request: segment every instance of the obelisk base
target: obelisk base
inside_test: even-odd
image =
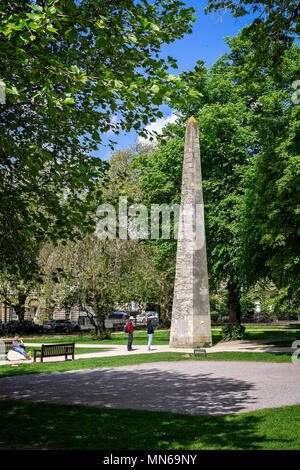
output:
[[[205,316],[198,315],[193,317],[193,328],[190,328],[187,324],[186,319],[176,319],[172,324],[169,344],[170,348],[187,348],[208,347],[212,346],[211,327],[210,319]]]

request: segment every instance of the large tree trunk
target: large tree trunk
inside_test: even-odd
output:
[[[239,288],[233,280],[230,278],[227,284],[228,296],[227,305],[228,303],[229,317],[230,337],[231,337],[233,329],[235,325],[240,325],[241,321],[241,310],[240,299],[241,293]]]
[[[18,302],[13,305],[13,307],[18,317],[18,321],[19,325],[18,326],[20,331],[22,330],[24,322],[25,310],[25,304],[27,296],[26,294],[20,293],[18,295]]]
[[[99,332],[99,328],[97,323],[94,319],[94,316],[88,312],[86,312],[89,319],[91,323],[95,329],[96,336],[98,336]]]
[[[97,315],[98,327],[98,332],[100,335],[106,330],[105,323],[105,314],[97,312],[96,317]]]
[[[162,327],[166,327],[166,328],[170,327],[170,317],[169,313],[170,311],[169,298],[170,288],[168,284],[163,284],[160,295],[160,323]]]
[[[106,330],[105,323],[105,312],[109,311],[109,307],[107,305],[107,308],[104,307],[105,303],[102,297],[97,295],[95,295],[93,305],[93,309],[96,315],[96,324],[97,322],[96,335],[98,336],[102,335],[105,331]]]

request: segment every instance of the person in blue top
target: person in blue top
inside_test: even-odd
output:
[[[151,345],[153,337],[154,331],[153,324],[151,319],[148,319],[147,328],[148,340],[148,344],[147,348],[149,352],[151,349]]]
[[[12,341],[12,346],[13,350],[21,354],[27,359],[31,359],[31,354],[29,351],[28,354],[25,350],[25,347],[23,342],[19,336],[15,336],[13,342]]]

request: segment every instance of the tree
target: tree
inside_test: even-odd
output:
[[[139,186],[140,174],[140,170],[134,166],[134,161],[140,154],[151,152],[151,148],[146,146],[136,145],[129,148],[116,151],[110,157],[108,170],[106,172],[104,177],[97,182],[95,194],[95,204],[102,202],[108,203],[114,205],[117,209],[120,197],[125,197],[128,199],[128,203],[139,203],[142,199],[142,194]]]
[[[258,1],[248,0],[208,0],[208,5],[205,9],[207,13],[213,11],[226,13],[228,9],[231,12],[233,17],[241,17],[251,13],[257,16],[248,27],[243,28],[241,37],[245,40],[250,40],[252,50],[251,59],[251,67],[248,72],[249,78],[255,78],[257,66],[268,66],[269,72],[279,78],[282,70],[282,63],[285,51],[293,44],[295,36],[300,34],[300,8],[298,0],[262,0]]]
[[[158,239],[157,243],[150,242],[147,237],[139,242],[142,246],[142,250],[145,254],[142,265],[143,269],[141,276],[145,278],[151,273],[149,280],[138,287],[134,298],[142,302],[159,303],[160,307],[160,324],[163,326],[168,326],[170,322],[170,307],[172,300],[172,289],[175,272],[173,259],[176,246]],[[100,182],[101,194],[104,200],[114,205],[117,214],[118,213],[119,201],[119,197],[126,197],[129,205],[142,203],[148,210],[148,214],[151,214],[151,208],[143,190],[141,186],[141,172],[139,160],[145,157],[151,158],[154,148],[153,146],[142,146],[138,146],[125,150],[115,152],[110,159],[110,168],[105,177]],[[155,293],[151,287],[153,284],[153,279],[155,279]],[[150,291],[147,294],[144,289],[150,287]],[[132,287],[131,289],[131,295],[133,295]]]
[[[0,76],[6,86],[6,104],[0,104],[0,265],[13,272],[16,261],[14,255],[17,244],[23,247],[32,236],[37,242],[46,240],[79,239],[82,233],[93,230],[94,219],[91,215],[91,201],[90,190],[95,180],[103,176],[105,164],[91,155],[102,141],[102,134],[110,130],[113,134],[134,128],[143,135],[143,126],[160,116],[159,106],[165,98],[171,100],[184,97],[184,84],[177,78],[167,73],[168,64],[176,65],[171,57],[166,61],[158,57],[163,43],[170,43],[191,31],[192,9],[186,7],[179,1],[148,2],[81,0],[39,0],[19,1],[3,0],[1,4],[0,35]]]
[[[96,334],[102,334],[105,330],[105,315],[114,309],[116,303],[127,303],[133,300],[145,303],[156,300],[157,285],[156,278],[156,272],[144,246],[135,240],[100,240],[94,235],[88,235],[82,241],[68,242],[65,247],[61,244],[57,247],[46,246],[40,256],[41,265],[46,277],[41,288],[41,295],[47,296],[49,291],[48,284],[52,285],[51,292],[51,304],[62,306],[82,306],[89,316],[96,330]],[[93,314],[97,317],[95,322]]]
[[[252,125],[256,126],[260,142],[260,151],[245,174],[245,196],[241,205],[241,223],[240,232],[243,238],[243,255],[249,274],[253,280],[266,274],[275,283],[277,288],[285,290],[287,297],[299,303],[300,299],[299,268],[300,264],[299,253],[299,186],[300,176],[299,157],[300,153],[299,138],[300,112],[299,105],[293,103],[293,90],[291,86],[300,67],[300,48],[294,44],[284,57],[284,71],[281,77],[280,84],[269,81],[269,89],[257,99],[256,113]]]
[[[241,320],[240,302],[241,288],[244,282],[239,273],[240,261],[239,257],[240,241],[237,235],[236,225],[237,219],[237,209],[242,194],[241,179],[245,167],[249,164],[250,150],[254,146],[255,136],[248,124],[250,109],[232,80],[231,69],[223,56],[208,73],[200,62],[193,72],[185,74],[194,87],[201,87],[202,96],[191,105],[192,112],[189,105],[179,108],[184,118],[182,124],[173,127],[173,138],[168,137],[165,144],[160,147],[151,158],[145,158],[141,161],[143,174],[142,185],[145,193],[152,203],[166,203],[170,205],[180,202],[181,179],[184,139],[184,121],[192,114],[197,118],[199,125],[205,210],[206,232],[210,286],[215,289],[222,282],[226,282],[228,293],[228,306],[231,326]],[[175,265],[175,249],[172,256]]]
[[[26,239],[26,244],[20,244],[16,243],[14,256],[15,258],[15,266],[14,270],[11,270],[3,268],[0,271],[0,301],[5,302],[14,309],[18,317],[19,327],[21,330],[23,325],[25,312],[25,304],[29,296],[43,280],[42,276],[37,266],[37,260],[40,247],[31,236],[30,240]],[[12,239],[12,244],[15,242]]]
[[[184,75],[193,87],[201,90],[202,96],[180,108],[183,120],[165,131],[165,146],[161,145],[151,158],[146,157],[140,160],[143,173],[142,183],[146,198],[154,202],[171,204],[179,201],[184,132],[183,122],[192,114],[198,119],[200,137],[207,244],[210,285],[214,290],[221,282],[225,283],[228,294],[228,307],[231,326],[240,322],[242,289],[246,289],[267,276],[279,287],[288,287],[290,298],[294,298],[298,288],[299,259],[298,255],[299,237],[297,233],[298,201],[297,191],[299,152],[297,136],[299,107],[291,105],[292,85],[298,69],[299,49],[295,44],[285,52],[282,65],[284,72],[279,82],[267,66],[256,66],[256,80],[248,81],[247,68],[252,59],[251,41],[243,39],[243,33],[237,37],[229,39],[230,52],[219,59],[207,73],[200,61],[194,71]]]
[[[172,204],[180,204],[181,169],[183,150],[183,144],[181,140],[172,139],[169,145],[156,149],[150,153],[144,152],[134,158],[134,164],[140,171],[139,185],[142,193],[142,200],[151,216],[151,205],[155,204],[159,205],[168,204],[171,208]],[[146,243],[149,247],[158,275],[159,286],[160,324],[165,327],[170,325],[170,314],[172,302],[175,273],[176,242],[174,232],[174,219],[170,210],[170,239],[166,240],[161,238],[154,240],[147,240]],[[162,233],[161,220],[159,227],[161,235]]]

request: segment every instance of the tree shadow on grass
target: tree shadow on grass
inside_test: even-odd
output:
[[[177,414],[170,413],[111,409],[102,409],[77,405],[57,405],[45,403],[29,403],[21,402],[0,402],[0,448],[4,449],[11,445],[16,449],[26,446],[37,448],[75,450],[197,450],[265,449],[270,440],[260,429],[264,417],[251,414],[245,414],[233,416],[204,416]],[[281,445],[285,441],[289,439],[279,439]]]

